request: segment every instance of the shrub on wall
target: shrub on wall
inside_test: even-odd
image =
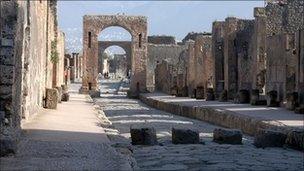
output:
[[[51,42],[51,62],[55,64],[58,63],[59,59],[59,55],[57,51],[57,41],[55,40]]]

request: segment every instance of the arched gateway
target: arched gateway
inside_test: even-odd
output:
[[[147,18],[143,16],[136,16],[114,15],[85,15],[83,18],[83,48],[84,70],[82,81],[82,86],[80,92],[85,93],[90,93],[99,92],[97,79],[98,75],[98,55],[99,51],[98,36],[101,31],[108,27],[114,26],[118,26],[128,30],[132,37],[131,44],[131,74],[130,95],[133,96],[137,95],[138,92],[143,92],[147,91],[146,68],[147,62]]]

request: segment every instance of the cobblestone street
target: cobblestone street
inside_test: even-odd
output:
[[[302,170],[304,157],[302,152],[293,150],[288,148],[271,148],[259,149],[253,146],[253,137],[247,136],[243,136],[243,145],[234,145],[218,144],[212,141],[212,131],[216,126],[200,121],[174,115],[149,107],[137,100],[126,98],[124,93],[112,94],[117,86],[118,82],[112,82],[107,81],[102,83],[102,91],[108,94],[101,94],[101,98],[95,99],[95,103],[103,110],[98,113],[103,120],[102,125],[106,127],[105,130],[111,141],[117,144],[124,143],[133,152],[133,156],[137,163],[138,169],[175,170],[224,170],[222,169],[231,170]],[[130,143],[130,126],[144,123],[152,126],[156,129],[159,145],[153,146],[128,146]],[[175,145],[171,143],[171,127],[185,127],[200,131],[201,144],[191,145]]]

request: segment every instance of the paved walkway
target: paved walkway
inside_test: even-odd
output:
[[[249,104],[236,104],[229,102],[207,101],[203,100],[199,100],[186,97],[177,97],[169,95],[162,93],[146,93],[148,94],[143,94],[143,96],[168,103],[173,103],[185,106],[199,107],[230,111],[238,115],[242,115],[269,121],[273,121],[281,123],[283,125],[303,129],[304,127],[304,114],[296,114],[292,111],[289,111],[284,108],[273,107],[259,106],[253,106]]]
[[[138,170],[304,170],[303,164],[304,157],[302,152],[290,149],[278,148],[270,148],[260,149],[256,148],[252,145],[253,141],[253,137],[247,136],[243,136],[243,145],[235,145],[217,144],[212,141],[212,130],[219,127],[205,122],[180,116],[175,115],[149,107],[140,101],[135,99],[129,99],[122,93],[115,94],[108,91],[109,93],[101,95],[101,98],[95,99],[95,103],[100,106],[100,117],[108,119],[111,123],[106,122],[102,124],[106,127],[105,132],[109,135],[110,139],[116,143],[122,142],[130,144],[130,126],[144,123],[148,125],[152,126],[156,129],[159,145],[153,146],[131,146],[132,151],[137,163]],[[171,131],[172,127],[184,127],[200,131],[200,138],[201,144],[189,145],[175,145],[171,143]],[[117,82],[112,82],[108,81],[102,83],[103,92],[116,86]]]
[[[79,85],[71,85],[70,101],[59,104],[57,110],[48,110],[44,109],[34,119],[23,125],[23,131],[24,133],[18,147],[17,154],[13,157],[1,158],[1,170],[130,170],[131,168],[128,161],[112,147],[103,129],[100,125],[92,104],[88,100],[88,96],[78,94]]]

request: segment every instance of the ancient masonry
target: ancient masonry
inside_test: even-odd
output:
[[[42,107],[53,107],[57,105],[59,92],[63,92],[60,86],[64,84],[64,56],[65,52],[64,44],[65,34],[58,29],[57,22],[57,2],[53,0],[49,1],[19,1],[13,0],[11,1],[0,1],[1,8],[0,13],[0,35],[1,39],[0,44],[1,47],[0,58],[0,135],[1,155],[14,151],[16,143],[20,134],[21,128],[21,120],[29,118],[39,111]]]
[[[150,38],[148,49],[148,77],[152,77],[151,80],[155,80],[155,89],[170,94],[181,96],[187,96],[200,99],[212,100],[217,99],[221,101],[226,101],[231,100],[238,103],[249,103],[256,105],[281,106],[299,113],[304,113],[304,87],[303,83],[304,77],[304,41],[303,37],[304,23],[304,1],[283,0],[285,1],[269,1],[265,8],[260,7],[254,9],[254,20],[247,20],[230,17],[226,18],[225,21],[214,21],[212,27],[212,33],[190,33],[180,42],[172,41],[172,37],[168,36],[155,36]]]
[[[140,92],[162,91],[168,94],[209,100],[232,101],[239,103],[250,103],[254,105],[280,106],[299,113],[304,113],[304,0],[269,0],[264,8],[260,7],[254,9],[254,19],[246,20],[233,17],[229,17],[222,21],[213,21],[211,33],[190,33],[180,42],[176,42],[173,36],[148,36],[147,29],[147,18],[143,16],[109,15],[84,15],[83,20],[83,51],[65,55],[64,34],[57,28],[57,0],[41,1],[31,1],[11,0],[9,1],[0,1],[0,47],[0,134],[1,156],[13,151],[21,130],[21,120],[29,118],[39,111],[42,107],[55,109],[59,101],[69,99],[66,94],[67,86],[72,82],[82,82],[81,93],[89,93],[94,96],[99,96],[98,74],[109,69],[109,63],[104,63],[102,56],[104,50],[111,45],[121,46],[126,52],[126,63],[121,62],[123,57],[118,57],[113,61],[120,71],[130,73],[131,84],[128,96],[137,98]],[[130,32],[133,41],[127,42],[116,42],[98,41],[98,34],[104,29],[111,26],[120,26]]]
[[[143,16],[135,16],[113,15],[103,15],[91,16],[87,15],[83,17],[83,57],[85,65],[84,70],[82,81],[82,86],[80,92],[85,93],[89,93],[93,95],[98,95],[99,89],[97,82],[98,74],[98,59],[99,49],[98,36],[101,31],[106,28],[112,26],[119,26],[129,31],[132,37],[131,46],[131,58],[130,56],[131,64],[131,82],[129,96],[138,96],[138,93],[146,91],[149,86],[147,83],[147,68],[146,70],[147,62],[147,18]]]

